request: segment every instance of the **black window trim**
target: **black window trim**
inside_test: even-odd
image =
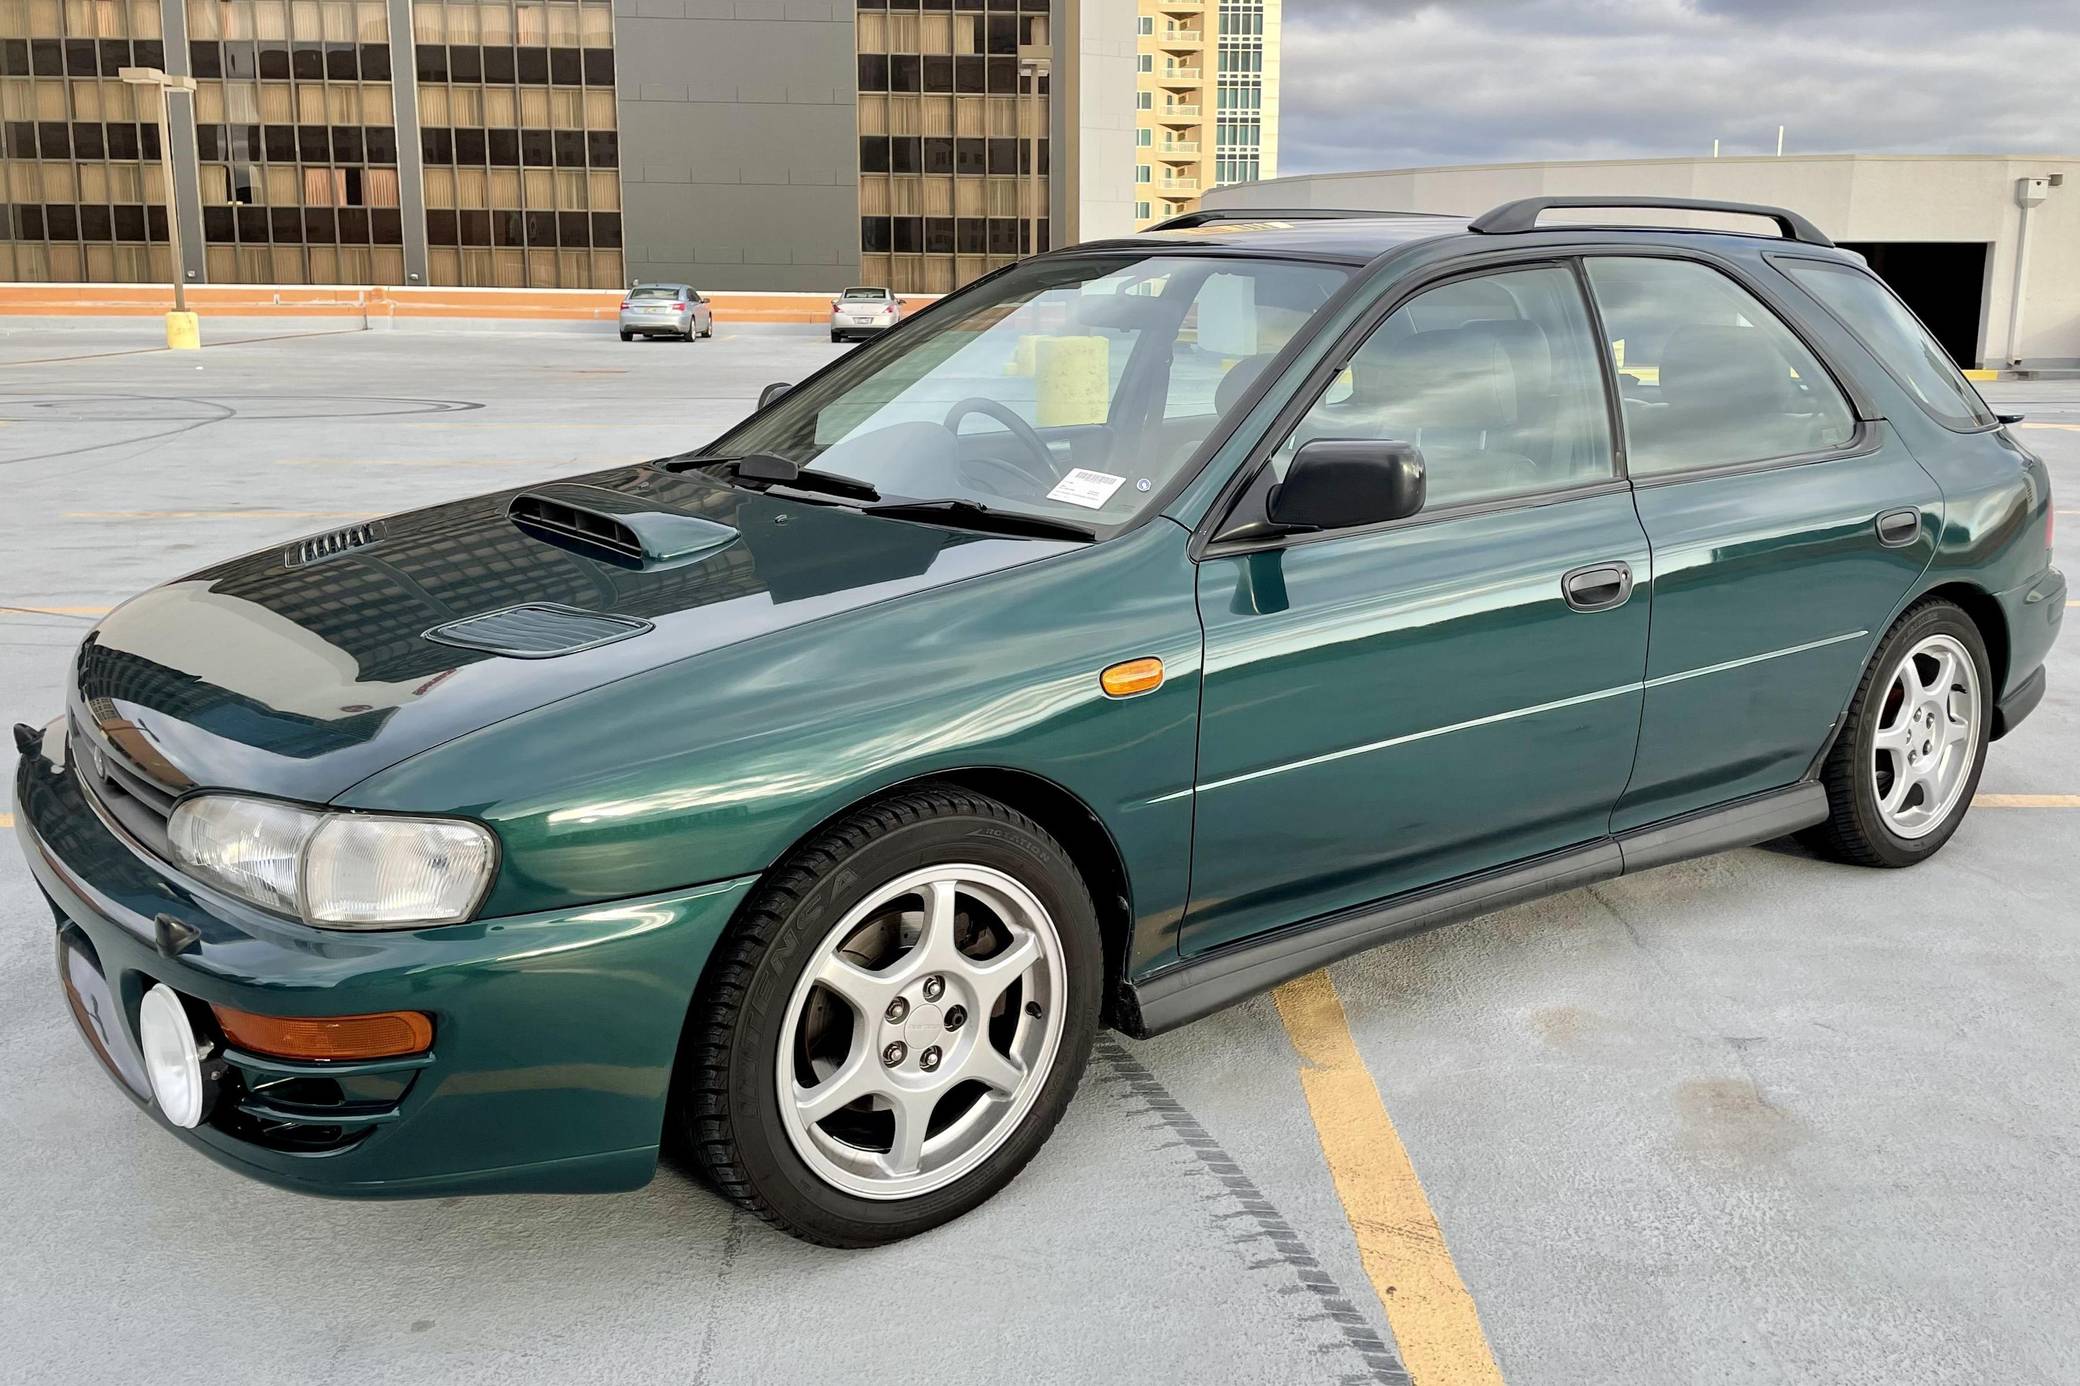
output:
[[[1874,280],[1908,315],[1929,338],[1940,346],[1932,331],[1896,291],[1865,264],[1859,264],[1846,259],[1772,251],[1762,257],[1789,283],[1812,302],[1868,353],[1891,380],[1932,420],[1952,433],[1967,436],[1997,431],[2003,426],[1997,414],[1961,367],[1952,366],[1988,417],[1989,422],[1960,425],[1938,414],[1867,339],[1828,303],[1784,268],[1782,261],[1813,264]]]
[[[1569,274],[1582,301],[1592,335],[1590,347],[1599,359],[1608,355],[1594,335],[1603,329],[1593,296],[1587,290],[1585,269],[1571,264],[1571,254],[1520,248],[1451,259],[1432,266],[1385,293],[1336,340],[1257,441],[1209,510],[1192,542],[1191,555],[1195,561],[1370,535],[1466,517],[1549,505],[1628,489],[1625,442],[1607,362],[1599,377],[1604,395],[1613,469],[1612,477],[1467,501],[1380,523],[1224,542],[1217,539],[1283,442],[1305,418],[1328,387],[1392,314],[1425,292],[1448,283],[1535,268],[1558,268]],[[1273,372],[1267,366],[1256,385]]]

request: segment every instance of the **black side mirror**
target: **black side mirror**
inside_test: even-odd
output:
[[[788,382],[777,382],[768,385],[761,392],[758,399],[758,408],[762,410],[770,405],[790,390],[793,386]]]
[[[1396,441],[1320,439],[1303,444],[1294,457],[1282,482],[1272,489],[1267,499],[1268,519],[1282,529],[1324,529],[1357,527],[1405,518],[1420,512],[1425,500],[1425,467],[1420,451],[1411,443]]]

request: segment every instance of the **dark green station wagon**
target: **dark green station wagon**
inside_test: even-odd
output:
[[[1542,198],[1477,217],[1201,213],[1147,235],[1049,253],[990,275],[793,387],[699,452],[419,510],[224,562],[137,597],[100,622],[76,653],[62,719],[16,729],[18,832],[53,914],[59,975],[87,1043],[141,1107],[210,1158],[277,1185],[347,1197],[627,1189],[649,1180],[667,1139],[740,1205],[809,1240],[862,1246],[942,1224],[1006,1186],[1063,1115],[1101,1024],[1146,1037],[1390,938],[1543,894],[1794,832],[1844,862],[1901,868],[1934,854],[1959,827],[1989,751],[2038,701],[2067,589],[2052,563],[2049,478],[1884,286],[1798,215],[1769,208]],[[1770,234],[1539,224],[1550,207],[1700,206],[1773,219]]]

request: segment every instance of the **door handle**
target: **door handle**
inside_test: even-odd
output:
[[[1623,562],[1609,562],[1572,570],[1563,576],[1561,586],[1568,605],[1576,611],[1589,612],[1608,610],[1623,605],[1629,598],[1634,583],[1630,566]]]
[[[1880,543],[1888,547],[1905,547],[1914,543],[1920,532],[1921,524],[1921,514],[1917,507],[1909,507],[1882,513],[1877,516],[1874,523]]]

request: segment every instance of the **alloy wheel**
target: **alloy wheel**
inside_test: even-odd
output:
[[[819,1177],[847,1193],[874,1199],[912,1198],[947,1186],[978,1167],[1016,1131],[1044,1085],[1063,1033],[1063,947],[1053,919],[1032,891],[1004,872],[977,865],[947,864],[907,873],[872,892],[825,935],[794,988],[781,1032],[778,1079],[781,1114],[794,1149]]]
[[[1914,645],[1892,671],[1881,703],[1870,766],[1877,805],[1888,828],[1903,839],[1917,839],[1937,829],[1948,817],[1969,784],[1978,749],[1982,701],[1976,664],[1964,646],[1953,636],[1935,633]]]

